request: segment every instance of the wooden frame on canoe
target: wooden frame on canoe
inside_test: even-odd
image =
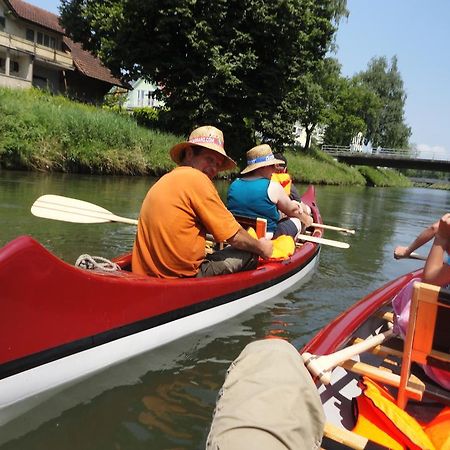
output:
[[[406,399],[411,398],[421,402],[422,397],[428,399],[423,404],[425,409],[428,404],[442,407],[450,405],[450,393],[426,377],[418,366],[412,371],[406,355],[412,354],[411,361],[432,364],[436,362],[436,367],[448,368],[448,322],[450,291],[418,282],[415,287],[415,297],[411,304],[425,305],[422,311],[417,307],[419,320],[412,318],[405,342],[396,337],[390,337],[383,343],[367,349],[365,353],[356,356],[358,360],[351,359],[344,362],[334,371],[330,386],[325,387],[316,380],[328,421],[324,431],[323,449],[342,449],[342,444],[352,449],[385,448],[351,431],[352,427],[348,415],[352,416],[351,408],[344,407],[344,399],[358,397],[357,387],[349,389],[351,384],[356,382],[360,374],[378,381],[382,384],[400,389],[401,382],[405,387]],[[392,298],[413,279],[422,276],[420,270],[405,275],[387,284],[361,300],[343,313],[322,330],[302,349],[301,353],[308,353],[333,358],[337,350],[348,349],[355,343],[360,344],[390,328],[393,320],[392,307]],[[445,313],[435,314],[438,307],[445,308]],[[436,341],[436,328],[439,333],[445,332]],[[412,409],[417,413],[421,410],[416,406]],[[349,390],[342,396],[341,389]],[[411,349],[409,349],[408,337],[411,342]],[[418,344],[419,350],[412,350]],[[401,400],[397,389],[397,398]],[[443,341],[444,347],[440,346]]]

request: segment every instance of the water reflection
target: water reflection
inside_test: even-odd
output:
[[[0,431],[0,450],[82,450],[198,449],[204,447],[217,394],[229,365],[249,342],[263,337],[283,337],[299,348],[326,324],[357,300],[385,282],[420,266],[422,262],[411,260],[396,261],[391,257],[395,245],[406,245],[426,226],[450,208],[450,192],[421,189],[380,189],[318,186],[317,192],[322,215],[325,223],[357,229],[354,237],[327,231],[326,237],[349,242],[352,246],[347,250],[322,246],[319,266],[311,280],[287,293],[219,325],[198,332],[103,372],[63,392]],[[146,178],[31,174],[2,171],[0,175],[0,246],[21,234],[30,234],[59,256],[72,263],[82,253],[96,254],[110,258],[131,248],[136,228],[121,224],[80,225],[39,219],[30,215],[29,208],[39,195],[53,193],[90,201],[124,217],[137,217],[142,200],[154,179]],[[222,198],[226,195],[227,182],[217,182]],[[298,186],[300,193],[306,186]]]

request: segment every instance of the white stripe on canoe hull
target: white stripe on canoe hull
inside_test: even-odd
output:
[[[273,297],[290,288],[313,272],[319,258],[319,252],[315,257],[301,270],[285,280],[256,293],[228,303],[137,333],[107,343],[51,362],[0,380],[0,426],[2,426],[66,388],[107,368],[187,335],[231,318]]]

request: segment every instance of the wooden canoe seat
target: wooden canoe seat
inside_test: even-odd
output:
[[[424,392],[430,400],[449,406],[450,393],[435,383],[425,385],[423,380],[427,378],[425,374],[420,374],[420,379],[412,373],[412,363],[425,364],[450,371],[450,290],[427,284],[416,282],[414,286],[406,337],[404,341],[392,336],[387,342],[370,349],[372,353],[385,357],[391,355],[399,358],[401,365],[400,376],[384,368],[352,360],[345,361],[342,365],[346,370],[366,376],[375,380],[398,388],[397,403],[400,408],[405,409],[408,399],[421,400]],[[366,449],[385,448],[350,431],[344,430],[327,423],[324,432],[323,448],[349,448],[361,450]],[[389,322],[393,319],[390,314],[383,313],[382,318]],[[364,339],[356,338],[352,344],[359,344]],[[333,441],[328,447],[327,438]],[[420,370],[418,366],[414,367]]]
[[[385,344],[373,347],[370,351],[381,356],[394,356],[400,358],[401,364],[400,376],[367,364],[348,361],[342,365],[345,369],[367,376],[398,388],[397,404],[404,409],[409,398],[420,400],[424,394],[447,405],[450,403],[450,393],[433,381],[423,377],[418,378],[412,373],[413,363],[430,366],[450,371],[450,326],[450,291],[440,287],[418,282],[414,284],[413,297],[411,301],[410,314],[405,340],[393,337],[388,340]],[[355,339],[354,343],[362,342],[362,339]]]
[[[263,218],[252,218],[244,216],[234,215],[235,218],[240,225],[246,230],[250,227],[254,229],[256,233],[258,238],[265,237],[267,230],[267,220]]]
[[[258,238],[265,237],[267,230],[267,220],[263,218],[252,218],[244,216],[235,216],[236,221],[247,231],[250,227],[254,229]],[[214,237],[208,233],[206,236],[207,240],[207,244],[206,253],[212,253],[214,250]],[[219,242],[216,248],[221,249],[224,247],[224,242]]]
[[[402,365],[397,403],[401,408],[405,407],[410,396],[407,388],[407,384],[411,371],[411,363],[415,362],[450,371],[450,291],[430,284],[415,282],[414,286],[409,318],[403,351]]]

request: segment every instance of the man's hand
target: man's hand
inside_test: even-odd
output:
[[[260,255],[263,259],[267,259],[271,257],[273,252],[273,243],[272,241],[265,238],[261,238],[258,240],[260,247],[261,251]]]
[[[305,225],[305,228],[307,228],[311,226],[313,222],[313,218],[309,215],[305,213],[302,213],[300,217],[301,222]]]
[[[271,257],[273,250],[273,245],[272,241],[265,238],[256,239],[241,227],[236,234],[227,240],[229,244],[241,250],[247,251],[257,255],[263,258],[263,259],[267,259]]]
[[[309,215],[311,215],[311,208],[306,204],[302,202],[300,202],[300,205],[303,211],[304,212]]]

